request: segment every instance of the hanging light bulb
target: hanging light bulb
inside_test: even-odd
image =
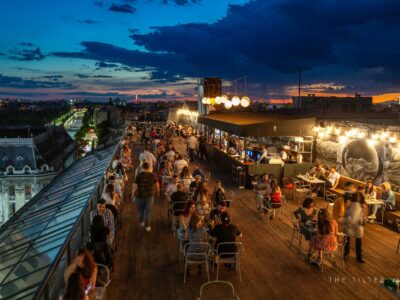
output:
[[[341,129],[340,128],[336,128],[335,130],[335,134],[338,135],[340,135],[341,131]]]
[[[210,103],[211,105],[215,105],[215,98],[213,97],[211,98],[210,99]]]
[[[244,107],[248,107],[250,104],[250,99],[246,96],[244,97],[242,97],[242,99],[240,101],[241,106]]]
[[[232,102],[228,100],[224,103],[224,107],[227,109],[233,108],[232,107]]]
[[[215,97],[215,104],[219,105],[220,103],[221,105],[221,98],[222,97],[219,96]]]
[[[240,98],[238,96],[234,96],[231,101],[233,106],[237,106],[240,105]]]
[[[341,143],[342,144],[347,142],[347,137],[345,136],[339,136],[339,143]]]
[[[207,99],[208,98],[204,97],[202,99],[202,104],[207,104]]]
[[[221,103],[223,104],[227,102],[225,101],[229,101],[228,97],[226,95],[222,95],[224,96],[221,96]]]

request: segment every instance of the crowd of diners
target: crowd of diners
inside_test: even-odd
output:
[[[235,242],[237,237],[241,237],[241,232],[231,221],[231,217],[229,213],[226,193],[220,180],[216,180],[213,189],[210,185],[209,175],[203,172],[200,162],[207,158],[205,151],[205,138],[203,133],[196,132],[191,126],[178,126],[171,123],[165,127],[153,126],[141,128],[142,143],[144,144],[144,150],[139,156],[139,164],[133,188],[134,197],[139,211],[139,225],[144,228],[147,232],[151,231],[151,207],[156,197],[168,202],[168,209],[172,216],[172,230],[182,247],[188,243],[188,253],[197,253],[204,252],[204,248],[192,243],[210,243],[214,249],[222,242]],[[174,147],[173,138],[178,138],[181,142],[185,142],[186,148],[180,151]],[[220,252],[236,252],[236,245],[226,245],[218,248]],[[189,267],[187,274],[191,273]],[[197,272],[202,272],[200,267]],[[230,265],[226,267],[235,267]]]
[[[378,193],[372,182],[369,180],[364,184],[356,186],[353,181],[349,181],[344,184],[344,196],[337,198],[331,206],[332,212],[330,213],[327,208],[317,209],[316,204],[314,199],[310,197],[305,198],[301,206],[292,215],[295,220],[294,225],[309,243],[308,255],[310,263],[315,264],[320,264],[324,250],[330,252],[338,250],[338,238],[345,237],[345,240],[341,242],[344,246],[344,261],[349,258],[352,237],[355,239],[356,256],[356,260],[361,263],[365,263],[362,247],[362,241],[364,233],[364,225],[374,220],[379,209],[383,209],[382,205],[378,204],[372,204],[372,213],[369,215],[369,208],[366,199],[376,199]],[[335,167],[330,167],[327,173],[321,164],[316,164],[308,173],[309,175],[319,179],[325,181],[326,187],[332,189],[336,188],[339,182],[340,176]],[[273,182],[268,176],[268,174],[264,174],[259,180],[257,187],[257,195],[258,203],[262,203],[267,198],[271,198]],[[388,182],[383,182],[381,186],[380,200],[382,200],[385,209],[395,209],[395,196]],[[321,190],[314,191],[321,195]]]
[[[116,241],[117,232],[121,229],[122,224],[120,216],[123,203],[125,190],[128,179],[128,175],[134,171],[132,159],[132,150],[137,132],[135,126],[130,125],[127,129],[126,133],[116,154],[109,167],[105,181],[103,183],[104,187],[99,196],[95,207],[90,213],[90,219],[91,225],[88,234],[88,239],[84,247],[78,250],[75,257],[64,273],[65,287],[59,298],[65,300],[81,300],[96,299],[96,287],[101,287],[108,281],[107,275],[110,270],[112,271],[117,248]]]

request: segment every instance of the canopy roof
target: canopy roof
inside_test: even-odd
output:
[[[43,282],[52,266],[64,247],[91,198],[95,194],[97,186],[103,176],[115,150],[115,146],[109,148],[87,156],[76,162],[63,172],[39,193],[28,202],[0,228],[0,299],[32,299]]]
[[[289,115],[282,115],[267,113],[234,112],[233,112],[231,113],[216,113],[198,117],[199,123],[233,134],[244,137],[255,137],[278,136],[313,136],[312,130],[317,119],[313,117],[305,117]]]

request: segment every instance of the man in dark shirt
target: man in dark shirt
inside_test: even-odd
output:
[[[197,190],[201,182],[201,180],[202,180],[200,175],[196,175],[194,178],[196,179],[192,182],[191,181],[190,188],[190,189],[195,190]]]
[[[204,159],[205,156],[208,162],[209,160],[206,149],[206,137],[205,137],[203,132],[202,131],[198,140],[199,142],[199,155],[201,160],[205,160]]]
[[[150,226],[151,218],[151,212],[155,196],[159,196],[159,186],[157,178],[155,177],[149,164],[150,163],[145,162],[142,166],[143,170],[136,178],[135,183],[137,184],[136,197],[136,202],[138,210],[140,226],[142,227],[146,226],[146,231],[150,232],[151,228]]]
[[[240,231],[236,226],[232,224],[229,216],[227,212],[223,212],[220,216],[222,223],[214,227],[210,234],[214,238],[215,242],[215,246],[218,250],[218,254],[223,253],[234,253],[238,251],[236,245],[222,245],[218,248],[219,243],[232,242],[236,242],[236,237],[242,237],[242,233]],[[230,257],[234,256],[234,254],[227,254],[222,257]]]
[[[172,194],[171,197],[171,205],[178,202],[184,202],[186,203],[181,203],[174,205],[174,210],[179,209],[185,209],[185,207],[188,197],[187,193],[185,191],[184,185],[182,184],[178,184],[177,187],[177,191]],[[180,215],[180,212],[177,212],[173,214],[176,216]]]
[[[226,206],[227,206],[225,201],[220,201],[222,202],[218,203],[217,208],[211,211],[210,215],[210,219],[212,222],[213,229],[216,225],[222,224],[221,215],[226,212]]]
[[[192,174],[192,178],[193,177],[195,178],[198,174],[204,182],[205,178],[205,177],[203,173],[200,168],[200,164],[199,163],[195,163],[194,170]]]

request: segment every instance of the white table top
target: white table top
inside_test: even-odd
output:
[[[365,201],[367,205],[376,205],[374,204],[380,205],[384,204],[384,201],[383,200],[375,199],[370,199],[366,198]]]
[[[315,184],[322,184],[326,182],[322,180],[321,179],[315,178],[312,179],[306,176],[307,175],[302,175],[300,174],[296,176],[298,177],[298,178],[308,183]]]

